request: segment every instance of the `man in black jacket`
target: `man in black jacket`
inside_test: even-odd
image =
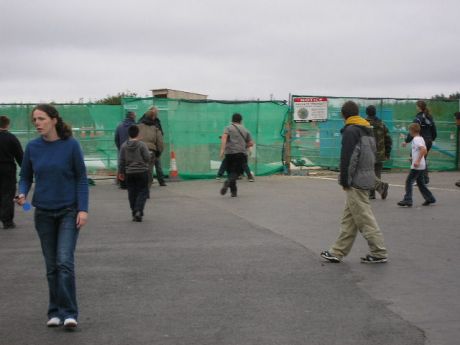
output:
[[[330,262],[339,263],[350,251],[359,230],[369,244],[370,253],[361,259],[361,263],[387,263],[387,253],[384,243],[383,236],[377,223],[371,208],[369,198],[369,190],[374,188],[376,180],[374,169],[376,146],[372,128],[368,122],[359,116],[359,108],[356,103],[349,101],[343,105],[341,112],[345,120],[345,126],[342,130],[342,141],[339,182],[346,194],[346,206],[343,214],[340,235],[330,250],[321,252],[321,257]]]
[[[9,118],[6,116],[0,116],[0,220],[2,221],[4,229],[8,229],[15,228],[14,217],[14,204],[13,200],[16,192],[16,162],[20,167],[23,157],[23,151],[20,142],[13,134],[8,131],[10,122]]]

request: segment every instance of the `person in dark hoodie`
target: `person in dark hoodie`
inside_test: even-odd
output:
[[[341,223],[341,230],[338,238],[330,250],[321,252],[321,257],[330,262],[337,263],[341,262],[344,257],[349,254],[359,230],[367,242],[371,253],[361,258],[361,263],[387,263],[387,251],[384,245],[384,239],[370,206],[369,190],[374,188],[376,180],[374,169],[376,149],[375,140],[373,136],[373,130],[368,121],[359,116],[359,107],[355,102],[349,101],[342,106],[341,113],[345,120],[345,126],[342,130],[342,141],[339,182],[346,194],[346,203]]]
[[[16,227],[14,220],[14,198],[16,190],[16,164],[21,165],[23,157],[23,149],[17,137],[8,131],[10,122],[9,118],[6,116],[0,116],[0,221],[2,221],[4,229],[12,229]]]
[[[376,143],[376,151],[375,174],[377,178],[375,188],[370,190],[370,199],[375,199],[375,191],[377,190],[381,195],[382,199],[386,199],[388,192],[389,184],[381,181],[381,173],[383,169],[383,162],[389,159],[392,148],[392,139],[386,126],[381,119],[378,118],[376,114],[376,106],[371,105],[366,108],[367,120],[373,128],[374,136]]]
[[[149,165],[149,189],[153,182],[153,169],[155,168],[158,181],[160,186],[166,186],[160,160],[161,160],[161,156],[164,146],[161,125],[158,128],[158,109],[155,107],[151,107],[144,115],[139,123],[139,127],[141,139],[147,146],[151,154],[151,159]]]
[[[146,144],[139,140],[139,129],[137,125],[133,125],[128,128],[129,139],[121,146],[119,158],[119,169],[121,179],[125,180],[127,185],[129,202],[132,213],[133,221],[137,222],[141,222],[143,217],[145,204],[149,194],[148,185],[148,169],[151,156]]]
[[[416,103],[417,114],[413,122],[420,125],[421,129],[420,136],[424,139],[426,147],[427,152],[425,157],[425,161],[433,144],[437,137],[437,129],[432,115],[425,101],[419,99]],[[424,171],[423,176],[425,180],[425,184],[429,184],[428,163],[426,162],[426,168]],[[404,147],[414,139],[409,132],[403,144]]]
[[[135,124],[136,114],[136,113],[132,111],[128,111],[126,114],[126,118],[117,126],[115,133],[115,144],[117,148],[118,152],[119,156],[121,145],[129,139],[128,132],[129,127]],[[118,182],[121,189],[126,189],[126,185],[125,181],[121,181],[118,177]]]

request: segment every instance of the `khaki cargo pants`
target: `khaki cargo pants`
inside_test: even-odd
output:
[[[384,239],[373,213],[370,204],[368,191],[354,188],[346,189],[346,204],[341,223],[341,228],[339,236],[335,243],[329,251],[340,259],[349,254],[359,230],[363,236],[367,240],[371,255],[377,258],[387,258],[387,251],[384,245]]]

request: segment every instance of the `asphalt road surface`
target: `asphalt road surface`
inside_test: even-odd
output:
[[[366,254],[366,242],[359,237],[350,256],[341,264],[325,264],[317,255],[336,239],[345,196],[333,178],[297,177],[259,177],[255,183],[241,181],[238,199],[218,195],[219,184],[215,181],[195,181],[172,183],[163,189],[154,184],[143,223],[131,223],[126,192],[107,182],[100,182],[91,189],[90,223],[81,231],[77,252],[77,281],[80,310],[79,329],[74,332],[46,328],[47,291],[43,260],[33,225],[33,213],[17,210],[17,230],[0,230],[0,345],[81,344],[171,344],[224,345],[269,344],[290,345],[368,344],[397,345],[423,344],[444,345],[457,344],[460,337],[460,300],[458,296],[460,284],[460,266],[456,261],[460,239],[460,189],[452,185],[460,176],[457,172],[432,174],[433,192],[439,202],[433,207],[421,207],[421,196],[415,191],[415,206],[410,209],[397,208],[396,203],[402,198],[404,174],[384,175],[392,185],[388,200],[372,202],[390,253],[390,263],[383,265],[363,265],[358,262],[360,255]]]

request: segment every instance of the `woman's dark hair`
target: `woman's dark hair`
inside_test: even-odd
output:
[[[242,119],[242,115],[238,113],[236,113],[232,115],[232,122],[237,123],[241,123]]]
[[[67,139],[72,136],[72,130],[70,126],[64,122],[63,121],[59,114],[58,110],[53,106],[49,104],[39,104],[33,108],[32,113],[32,115],[34,111],[39,110],[47,114],[50,118],[55,119],[57,119],[56,128],[57,133],[59,137],[59,138],[64,140]]]
[[[136,138],[139,134],[139,127],[136,125],[131,125],[128,129],[128,134],[130,138]]]
[[[422,100],[418,100],[416,103],[416,105],[426,116],[431,117],[431,113],[428,107],[427,106],[426,102]]]
[[[357,104],[355,102],[351,101],[348,101],[344,103],[341,109],[341,112],[343,116],[345,119],[349,117],[359,115],[359,108]]]

